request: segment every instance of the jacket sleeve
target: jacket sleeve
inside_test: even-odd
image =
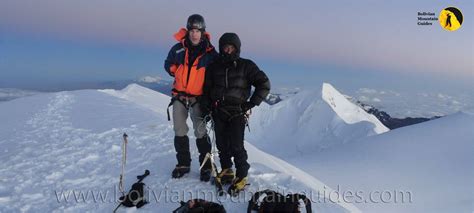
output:
[[[255,63],[251,62],[248,71],[247,76],[250,83],[252,85],[256,88],[255,89],[251,97],[250,98],[250,102],[256,105],[260,105],[262,101],[264,101],[266,97],[269,93],[271,88],[270,81],[265,73],[259,69],[257,65]]]
[[[177,53],[176,52],[179,48],[179,44],[175,44],[170,50],[166,59],[164,63],[164,67],[166,71],[170,76],[174,77],[175,73],[175,72],[178,67]]]
[[[210,91],[212,87],[213,82],[212,81],[212,77],[211,73],[213,68],[212,69],[212,64],[217,60],[218,56],[218,54],[214,48],[212,51],[207,54],[209,54],[209,58],[208,65],[206,68],[205,77],[203,88],[203,93],[200,99],[201,108],[204,112],[212,110],[210,94]]]
[[[207,67],[205,74],[205,78],[203,88],[203,93],[201,97],[200,98],[200,102],[201,108],[203,111],[204,112],[208,112],[212,110],[211,97],[210,90],[212,89],[213,81],[211,71],[212,73],[212,65],[211,65]]]
[[[211,64],[215,61],[217,60],[219,55],[215,49],[213,49],[210,54],[210,63],[208,64]]]

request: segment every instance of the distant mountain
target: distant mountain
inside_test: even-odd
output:
[[[360,200],[352,202],[364,212],[381,212],[385,213],[412,212],[468,212],[472,208],[473,198],[470,194],[474,175],[472,168],[474,144],[474,114],[460,112],[438,119],[379,134],[374,131],[384,119],[380,118],[374,109],[370,115],[364,111],[372,111],[367,108],[358,107],[348,101],[330,85],[323,86],[322,98],[318,90],[303,91],[272,106],[265,104],[253,110],[249,124],[251,130],[245,138],[258,148],[300,167],[305,171],[341,190],[342,194],[356,191],[369,197],[383,191],[393,199],[388,202],[373,201],[365,202]],[[372,122],[375,115],[381,122]],[[393,121],[388,115],[388,121]]]
[[[359,105],[363,109],[367,112],[374,115],[375,116],[387,127],[391,129],[394,129],[402,127],[416,124],[428,121],[442,117],[443,116],[435,116],[430,118],[418,117],[392,118],[388,113],[378,109],[370,105],[366,104],[363,103],[355,99],[355,103]]]
[[[281,100],[282,102],[282,97],[281,99],[280,94],[274,94],[270,93],[266,98],[264,101],[268,104],[271,105],[273,105],[280,102]]]
[[[348,101],[338,91],[328,84],[324,84],[322,90],[304,90],[300,91],[296,94],[289,96],[277,104],[273,105],[263,104],[253,109],[250,117],[249,124],[250,132],[245,137],[250,141],[254,141],[255,145],[264,150],[269,149],[274,150],[273,154],[281,157],[294,156],[298,156],[302,153],[310,153],[349,142],[361,138],[387,132],[389,129],[382,124],[375,116],[368,113],[355,104]]]
[[[137,84],[161,93],[169,95],[172,88],[172,80],[165,80],[158,76],[145,76],[135,80],[108,81],[98,82],[91,82],[71,84],[63,84],[54,86],[47,88],[43,88],[42,91],[49,92],[56,92],[69,90],[94,89],[108,89],[121,90],[131,84]],[[390,129],[394,129],[427,121],[442,117],[443,116],[435,116],[427,118],[425,117],[413,117],[397,118],[390,116],[387,112],[380,110],[373,106],[365,103],[350,96],[344,95],[350,101],[358,105],[368,113],[374,115],[384,125]],[[290,89],[286,88],[280,88],[275,90],[266,97],[265,102],[270,105],[274,105],[299,93],[299,88]],[[0,88],[0,102],[12,100],[18,98],[37,94],[42,92],[36,91],[11,88]]]
[[[139,82],[148,83],[159,83],[163,81],[163,79],[159,76],[145,76],[143,77],[138,80]]]
[[[264,101],[268,104],[271,105],[277,104],[283,100],[293,96],[299,92],[301,90],[298,88],[291,88],[293,89],[285,88],[275,88],[277,89],[272,89],[270,93],[266,98]]]
[[[25,90],[13,88],[0,88],[0,102],[5,101],[7,101],[22,97],[24,97],[34,95],[39,93],[41,92],[29,90]]]
[[[352,97],[347,95],[342,95],[347,99],[361,107],[365,111],[370,114],[374,115],[381,123],[390,129],[394,129],[402,127],[416,124],[424,122],[442,117],[443,116],[423,117],[411,117],[397,118],[390,116],[387,112],[380,110],[373,106],[365,103]],[[270,105],[274,105],[282,101],[291,97],[299,92],[299,90],[291,91],[285,90],[287,91],[280,92],[270,93],[265,100],[266,103]]]
[[[145,76],[140,78],[136,80],[108,81],[92,83],[83,83],[63,88],[57,91],[71,90],[90,89],[111,89],[120,90],[125,88],[131,84],[137,84],[150,89],[166,94],[170,94],[172,86],[172,81],[163,79],[156,77]]]
[[[159,77],[144,76],[136,80],[127,80],[107,81],[89,82],[69,83],[53,84],[55,85],[44,86],[40,88],[34,88],[34,90],[13,88],[0,88],[0,102],[5,101],[9,101],[18,98],[33,95],[40,93],[49,92],[53,92],[68,91],[90,89],[109,89],[120,90],[126,87],[131,84],[137,84],[142,86],[159,92],[165,94],[170,94],[172,86],[172,81],[163,79]]]

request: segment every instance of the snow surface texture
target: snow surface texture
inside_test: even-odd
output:
[[[236,200],[226,196],[218,199],[215,195],[215,187],[209,183],[200,183],[196,149],[192,141],[191,148],[193,160],[191,173],[181,180],[170,179],[170,173],[176,163],[173,142],[174,135],[171,123],[167,121],[165,110],[169,101],[169,97],[137,85],[131,85],[121,91],[105,90],[85,90],[42,94],[0,103],[0,116],[2,120],[0,127],[0,144],[2,148],[0,158],[0,212],[111,212],[117,204],[116,200],[120,195],[117,189],[120,166],[122,137],[123,131],[129,135],[125,184],[127,190],[135,180],[135,176],[142,174],[145,169],[150,169],[151,175],[144,180],[148,187],[148,197],[151,203],[139,210],[122,208],[119,212],[169,212],[180,206],[179,201],[194,198],[203,198],[216,202],[220,200],[229,212],[244,212],[252,192],[268,188],[288,192],[309,192],[323,196],[327,195],[332,191],[329,187],[301,170],[246,143],[251,165],[249,177],[251,185]],[[328,201],[313,204],[313,212],[360,212],[355,206],[336,199],[330,199],[336,203]]]

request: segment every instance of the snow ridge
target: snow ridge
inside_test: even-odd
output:
[[[390,130],[380,122],[375,116],[370,114],[366,112],[358,106],[352,103],[348,100],[338,91],[331,85],[327,83],[323,83],[322,90],[322,97],[324,101],[330,105],[332,109],[336,112],[338,116],[348,124],[352,124],[357,123],[363,121],[367,121],[374,124],[374,131],[378,134],[384,133]]]
[[[310,175],[283,161],[258,149],[250,143],[246,143],[250,157],[251,169],[248,174],[251,184],[238,200],[213,196],[201,197],[215,192],[215,187],[208,183],[199,182],[199,177],[196,147],[191,142],[192,170],[187,177],[177,180],[170,178],[170,173],[176,162],[173,141],[174,136],[171,123],[167,121],[165,112],[170,97],[136,85],[130,85],[121,91],[107,90],[103,91],[89,90],[41,94],[14,100],[0,104],[0,117],[17,122],[0,123],[0,129],[8,129],[8,131],[0,131],[0,144],[3,149],[0,156],[0,212],[35,212],[38,208],[43,212],[110,212],[116,205],[116,199],[119,195],[116,190],[120,168],[122,133],[126,132],[129,136],[125,184],[128,188],[135,181],[134,177],[149,168],[151,175],[144,181],[152,192],[149,198],[153,201],[138,211],[143,212],[169,212],[179,207],[179,201],[194,198],[201,198],[222,203],[228,212],[243,212],[247,207],[249,196],[243,194],[265,189],[284,190],[298,192],[320,192],[324,196],[331,192],[331,188]],[[314,212],[360,212],[354,205],[341,201],[322,203],[315,201],[313,205]],[[71,193],[71,189],[87,193],[91,191],[108,193],[105,201],[94,202],[90,196],[88,202],[74,201],[74,195],[70,195],[68,203],[62,193]],[[121,213],[135,209],[120,209]]]

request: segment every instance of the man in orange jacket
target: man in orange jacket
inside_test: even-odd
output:
[[[189,129],[186,122],[189,113],[192,120],[196,142],[199,153],[199,161],[201,166],[207,152],[211,152],[211,145],[208,140],[205,122],[203,122],[203,114],[200,106],[199,99],[203,92],[203,86],[205,77],[206,67],[217,57],[217,53],[210,41],[210,35],[205,30],[205,23],[204,19],[201,15],[195,14],[188,18],[186,30],[183,28],[173,36],[179,42],[172,47],[165,61],[164,67],[170,76],[175,77],[172,92],[172,100],[170,104],[173,108],[172,115],[175,135],[174,140],[174,144],[178,163],[172,172],[172,178],[180,178],[185,174],[190,172],[190,166],[191,160],[189,146],[189,140],[187,133]],[[208,160],[200,171],[200,177],[201,181],[209,181],[211,174],[211,165]]]

